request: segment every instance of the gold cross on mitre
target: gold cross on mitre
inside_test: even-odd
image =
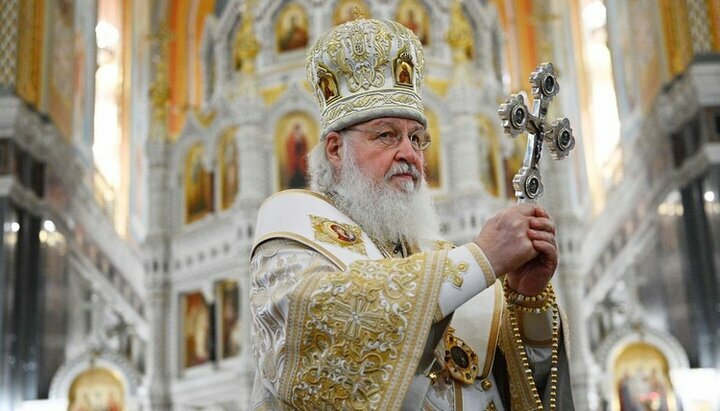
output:
[[[361,8],[356,4],[351,8],[351,12],[353,17],[353,20],[357,20],[366,18],[365,14]]]
[[[519,203],[535,203],[543,191],[539,166],[543,143],[547,143],[554,159],[559,160],[564,159],[576,144],[568,118],[559,119],[551,124],[545,122],[548,106],[553,97],[559,93],[559,87],[552,63],[547,62],[540,65],[531,73],[530,78],[534,100],[532,113],[530,113],[525,103],[524,94],[517,93],[510,96],[505,103],[500,105],[498,113],[503,125],[505,133],[514,138],[528,130],[528,145],[522,166],[513,179],[513,187]]]

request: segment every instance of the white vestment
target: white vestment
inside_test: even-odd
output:
[[[374,243],[361,228],[323,196],[304,190],[289,190],[272,196],[260,208],[251,264],[252,349],[258,367],[252,397],[252,409],[356,409],[503,410],[507,403],[493,371],[504,308],[503,290],[483,252],[474,243],[453,248],[439,240],[432,249],[398,259],[394,250],[385,250]],[[449,374],[446,358],[448,324],[454,335],[471,348],[477,359],[470,383],[463,383]],[[536,384],[545,388],[552,349],[541,342],[536,347],[527,342],[526,349]],[[527,314],[523,322],[546,322],[542,315]],[[569,398],[569,380],[562,378],[560,384],[568,386],[562,398]]]

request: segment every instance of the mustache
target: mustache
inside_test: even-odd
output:
[[[399,174],[410,174],[413,178],[414,182],[415,181],[419,180],[422,176],[420,172],[415,165],[403,162],[398,163],[393,165],[390,169],[385,175],[385,180],[388,181],[392,177]]]

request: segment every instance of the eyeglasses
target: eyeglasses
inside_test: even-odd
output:
[[[393,130],[374,130],[349,127],[349,128],[344,129],[350,131],[357,131],[376,135],[372,140],[377,140],[388,147],[394,147],[400,144],[404,135]],[[407,136],[414,150],[419,151],[424,151],[430,146],[431,140],[425,129],[419,129]]]

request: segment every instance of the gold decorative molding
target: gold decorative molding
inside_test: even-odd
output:
[[[436,94],[443,97],[446,96],[450,83],[447,79],[432,78],[428,78],[424,81],[426,81],[427,86]]]
[[[44,9],[44,0],[28,0],[19,2],[17,20],[17,50],[16,71],[15,71],[17,91],[22,98],[33,106],[38,107],[41,97],[41,76],[43,44],[43,40],[45,27],[43,23]],[[7,5],[2,7],[11,7]]]
[[[260,92],[262,97],[264,101],[267,106],[273,105],[282,95],[288,88],[286,84],[283,84],[263,89]]]
[[[256,0],[247,0],[242,7],[242,23],[241,27],[237,32],[234,40],[233,47],[234,69],[250,76],[255,73],[255,59],[261,48],[261,46],[254,33],[253,20],[253,15],[252,11],[255,6]]]
[[[715,51],[720,51],[720,0],[706,0],[709,19],[710,20],[711,38],[712,49]]]
[[[204,112],[197,107],[194,111],[197,119],[202,126],[206,128],[210,126],[217,115],[217,110],[212,110]]]
[[[455,0],[452,5],[450,29],[447,34],[447,40],[453,52],[453,62],[457,64],[466,62],[472,59],[473,41],[473,33],[472,28],[465,15],[462,8],[462,2],[459,0]]]
[[[660,4],[662,17],[662,25],[664,33],[665,45],[665,50],[672,74],[675,75],[684,72],[687,66],[692,59],[692,39],[688,22],[689,18],[687,10],[675,1],[671,0],[661,0]]]
[[[173,37],[172,33],[168,30],[167,25],[163,24],[159,27],[157,32],[149,37],[150,41],[158,44],[158,52],[151,58],[155,69],[155,76],[149,88],[149,92],[152,109],[152,119],[159,124],[166,125],[168,120],[168,110],[170,98],[169,69],[168,63],[170,43]]]

